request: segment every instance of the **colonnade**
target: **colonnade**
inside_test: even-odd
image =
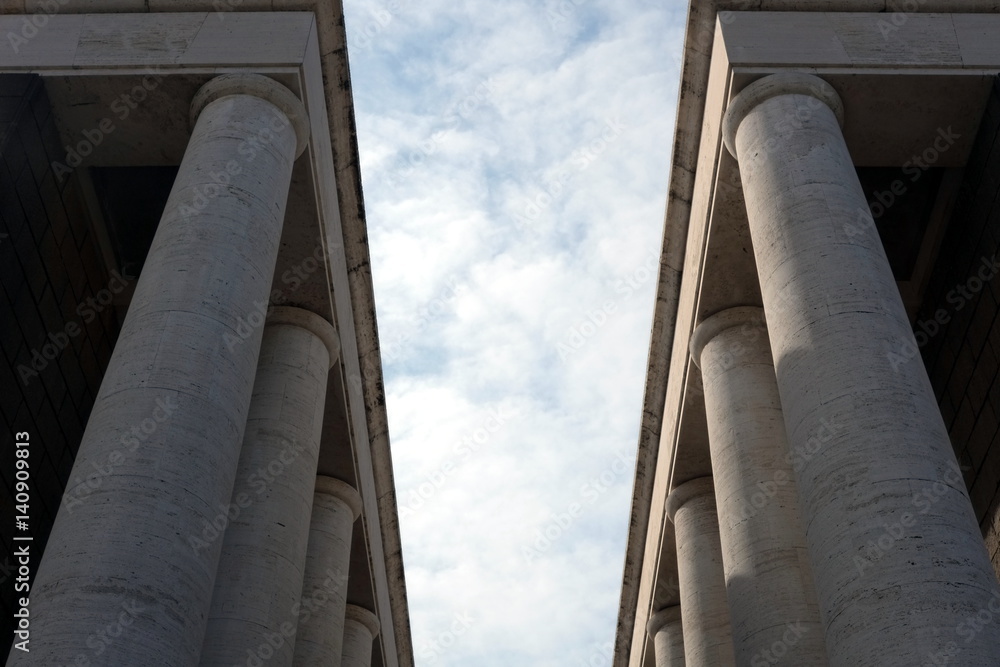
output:
[[[1000,595],[1000,590],[923,364],[892,364],[890,353],[916,342],[843,136],[844,106],[830,84],[812,75],[781,72],[757,80],[732,99],[723,124],[724,143],[739,164],[764,306],[730,308],[704,319],[691,335],[691,356],[702,372],[713,476],[681,481],[669,494],[665,510],[675,524],[680,606],[654,611],[648,624],[658,667],[787,666],[877,667],[939,664],[943,654],[961,664],[995,664],[1000,624],[977,624],[974,637],[961,631]],[[933,489],[934,504],[915,500],[926,489]]]
[[[235,665],[310,665],[368,667],[379,622],[372,612],[346,603],[353,526],[362,509],[360,494],[344,481],[316,475],[328,373],[340,353],[335,328],[317,314],[298,308],[272,308],[261,327],[236,327],[268,302],[294,162],[307,146],[310,130],[304,106],[293,93],[267,76],[227,73],[205,83],[192,102],[193,131],[84,434],[73,471],[101,472],[84,501],[63,506],[58,514],[31,591],[32,641],[30,653],[15,652],[17,665],[99,664],[228,667]],[[94,634],[117,623],[120,637],[94,653]]]

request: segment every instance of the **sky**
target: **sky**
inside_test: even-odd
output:
[[[414,652],[417,667],[565,667],[610,665],[619,597],[668,178],[686,3],[668,0],[423,0],[345,0],[348,40]]]

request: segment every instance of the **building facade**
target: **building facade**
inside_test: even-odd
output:
[[[3,606],[10,665],[328,665],[389,667],[413,665],[342,10],[338,1],[186,2],[35,0],[2,3],[0,22],[0,306],[2,313],[0,412],[3,419]]]
[[[690,4],[660,272],[614,660],[616,667],[807,665],[853,666],[1000,665],[1000,403],[1000,278],[1000,144],[1000,5],[990,1],[892,2],[873,0],[726,2],[695,0]]]

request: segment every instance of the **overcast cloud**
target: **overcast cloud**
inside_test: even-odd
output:
[[[607,666],[615,628],[667,180],[686,3],[635,0],[479,1],[465,0],[345,0],[347,26],[414,648],[417,666]]]

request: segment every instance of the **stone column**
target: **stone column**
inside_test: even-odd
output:
[[[942,418],[920,358],[901,360],[902,350],[915,348],[914,336],[842,134],[843,104],[830,85],[810,75],[788,73],[768,76],[750,85],[732,101],[724,122],[725,145],[738,157],[784,417],[795,464],[803,516],[832,666],[920,665],[953,648],[959,664],[994,664],[1000,639],[1000,623],[988,623],[969,637],[967,623],[1000,594]]]
[[[378,635],[380,624],[375,614],[368,610],[355,605],[348,605],[346,611],[346,618],[344,626],[343,658],[340,667],[371,667],[372,646],[374,638]]]
[[[356,490],[343,481],[320,475],[316,481],[304,579],[303,580],[293,664],[297,667],[339,667],[343,649],[346,600],[353,525],[362,512],[362,500]]]
[[[339,341],[333,326],[316,314],[297,308],[275,307],[267,319],[232,499],[200,663],[204,667],[229,667],[259,660],[272,667],[286,667],[292,664],[296,627],[293,611],[301,593],[313,496],[323,419],[328,372],[339,353]],[[228,514],[219,515],[224,525]]]
[[[684,483],[674,489],[667,498],[666,513],[675,526],[685,661],[688,667],[731,667],[735,665],[718,524],[712,477],[702,477]]]
[[[702,371],[715,492],[718,505],[721,541],[736,660],[739,665],[770,664],[798,667],[827,665],[826,648],[806,546],[793,469],[762,309],[757,307],[737,307],[717,313],[698,326],[691,339],[692,358]]]
[[[276,260],[293,162],[306,146],[308,127],[304,107],[290,91],[270,79],[256,75],[222,75],[203,85],[192,102],[193,131],[93,409],[70,478],[97,476],[86,488],[68,488],[32,589],[32,652],[16,656],[17,665],[74,665],[80,655],[88,656],[96,632],[120,624],[121,638],[102,645],[102,664],[197,666],[222,542],[197,551],[190,543],[230,502],[260,347],[261,327],[234,338],[239,322],[267,302]]]
[[[685,663],[683,632],[680,606],[676,605],[659,610],[651,616],[646,626],[648,634],[653,638],[656,667],[684,667]]]

